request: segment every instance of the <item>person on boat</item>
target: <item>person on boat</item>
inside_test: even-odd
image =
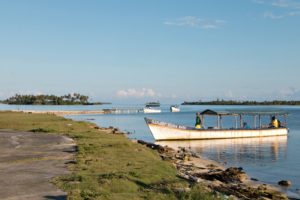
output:
[[[196,113],[196,119],[195,128],[197,129],[201,129],[202,127],[202,123],[200,117],[200,113],[198,113],[200,112]]]
[[[273,116],[271,121],[270,126],[272,128],[279,128],[280,124],[279,120],[275,118],[277,117]]]
[[[248,122],[244,122],[243,124],[243,128],[246,129],[250,129],[250,126],[246,123]]]

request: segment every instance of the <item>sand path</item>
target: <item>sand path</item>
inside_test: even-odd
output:
[[[66,199],[66,193],[56,188],[50,181],[54,177],[68,173],[66,162],[71,161],[73,158],[76,147],[73,140],[67,137],[42,133],[15,132],[2,130],[0,134],[0,199],[5,200],[19,200],[28,199],[32,200],[47,199],[54,199],[58,200],[62,199]]]

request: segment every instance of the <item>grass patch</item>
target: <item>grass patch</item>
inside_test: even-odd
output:
[[[175,192],[174,188],[187,188],[189,183],[177,177],[176,169],[168,162],[162,161],[157,152],[149,149],[139,144],[133,143],[122,135],[115,135],[102,132],[93,128],[93,124],[86,122],[77,122],[53,115],[39,114],[30,114],[6,112],[0,112],[0,129],[8,129],[24,131],[40,132],[44,132],[52,134],[59,134],[68,136],[74,139],[79,147],[76,156],[76,160],[68,165],[72,173],[61,177],[57,177],[54,182],[58,187],[68,192],[68,199],[72,200],[81,199],[153,199],[157,200],[162,199],[216,199],[214,196],[209,194],[201,188],[193,188],[191,192],[179,194]]]

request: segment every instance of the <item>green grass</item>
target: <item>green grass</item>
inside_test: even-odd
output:
[[[162,199],[215,199],[212,195],[195,186],[191,191],[179,194],[175,192],[177,188],[184,188],[188,187],[188,182],[177,177],[176,170],[172,164],[166,161],[162,161],[157,152],[138,144],[132,142],[122,135],[115,135],[103,132],[95,129],[93,124],[86,122],[77,122],[53,115],[39,114],[29,114],[6,112],[0,112],[0,129],[10,129],[24,131],[31,131],[40,134],[45,133],[66,135],[74,139],[78,146],[78,152],[76,153],[75,162],[69,164],[70,174],[61,177],[57,177],[53,182],[61,189],[68,192],[68,199],[144,199],[153,199],[157,200]]]

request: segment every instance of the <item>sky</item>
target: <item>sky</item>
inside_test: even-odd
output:
[[[246,100],[300,100],[300,0],[152,0],[42,0],[0,0],[0,99],[4,99],[17,93],[24,94],[51,94],[60,95],[76,92],[90,96],[93,101],[125,102],[143,102],[157,100],[167,103],[189,101],[223,99]]]

